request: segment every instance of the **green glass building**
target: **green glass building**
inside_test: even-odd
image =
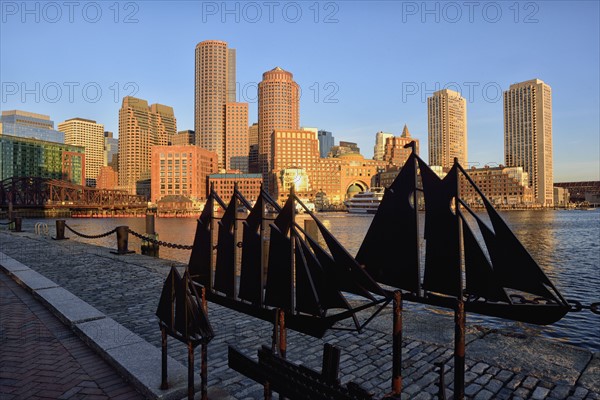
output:
[[[15,177],[38,177],[64,180],[79,185],[85,185],[85,147],[46,141],[0,134],[0,180]]]

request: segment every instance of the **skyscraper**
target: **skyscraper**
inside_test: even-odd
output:
[[[147,101],[129,96],[123,99],[122,106],[119,112],[119,186],[130,193],[136,193],[136,184],[138,180],[150,179],[151,163],[151,148],[155,145],[168,145],[177,131],[176,122],[172,107],[153,103],[149,108]]]
[[[249,165],[249,150],[248,111],[248,103],[240,103],[232,102],[226,104],[226,122],[225,161],[226,159],[225,169],[230,170],[238,170],[244,173],[248,173]]]
[[[454,158],[457,157],[459,162],[466,168],[468,159],[467,154],[467,125],[466,102],[464,98],[458,93],[451,90],[446,89],[435,92],[432,96],[427,98],[428,108],[428,128],[429,164],[433,166],[450,167],[453,165]]]
[[[272,135],[275,130],[299,130],[299,86],[293,79],[293,74],[277,67],[263,74],[263,79],[258,86],[259,152],[259,163],[265,187],[269,191],[269,177],[273,163],[272,158]]]
[[[511,85],[508,91],[504,91],[504,148],[505,162],[507,166],[522,167],[529,175],[529,185],[533,190],[536,202],[548,206],[553,205],[553,169],[552,146],[552,95],[550,86],[538,79],[531,80]]]
[[[318,131],[319,149],[321,158],[326,158],[332,146],[334,146],[334,138],[331,131],[320,130]]]
[[[245,103],[236,103],[236,54],[235,49],[228,49],[226,41],[208,40],[197,44],[195,51],[195,122],[196,144],[210,151],[217,153],[219,158],[219,169],[227,168],[230,162],[227,158],[227,140],[226,136],[227,126],[227,104],[247,104]],[[229,122],[236,125],[243,121],[238,119]],[[246,129],[248,122],[246,117],[245,121]]]
[[[373,159],[376,160],[383,160],[383,158],[385,150],[386,139],[391,138],[394,136],[392,133],[387,133],[380,131],[376,133],[376,142],[374,148],[374,154]]]
[[[73,118],[58,124],[58,130],[64,133],[65,144],[85,147],[86,173],[86,185],[95,187],[97,178],[101,167],[105,165],[105,160],[104,147],[105,143],[104,130],[104,125],[95,122],[97,121],[80,118]]]

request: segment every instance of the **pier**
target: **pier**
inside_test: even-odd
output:
[[[74,240],[58,241],[29,232],[0,231],[0,273],[11,278],[45,305],[74,332],[145,396],[151,398],[184,398],[186,382],[175,382],[167,392],[160,390],[160,362],[154,362],[153,354],[160,354],[161,337],[155,312],[164,280],[172,265],[183,268],[183,264],[136,254],[114,255],[106,248],[80,243]],[[509,333],[468,324],[467,316],[465,393],[468,399],[600,399],[600,354],[552,340]],[[287,359],[313,369],[320,369],[323,343],[333,344],[341,349],[340,372],[342,384],[352,380],[379,398],[390,391],[392,344],[389,335],[393,311],[389,307],[360,333],[331,330],[320,340],[289,331]],[[453,316],[432,312],[407,310],[404,315],[404,331],[402,347],[403,398],[424,400],[438,398],[439,362],[446,363],[446,398],[452,398]],[[208,347],[208,379],[209,397],[213,399],[263,399],[263,387],[229,368],[227,364],[227,345],[233,345],[249,357],[255,358],[257,346],[270,343],[271,324],[235,312],[209,302],[209,316],[216,335]],[[186,347],[172,340],[169,344],[169,374],[176,380],[188,357]],[[39,340],[23,342],[24,347],[43,347],[45,343]],[[0,394],[4,396],[5,382],[0,378]],[[197,359],[196,368],[199,377],[200,364]],[[4,330],[2,341],[11,331]],[[1,318],[10,320],[11,314]]]

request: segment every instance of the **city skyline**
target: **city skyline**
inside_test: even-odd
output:
[[[302,89],[300,125],[331,131],[337,140],[357,142],[367,158],[371,158],[376,131],[384,131],[399,136],[405,123],[411,127],[412,135],[421,141],[422,154],[427,154],[427,98],[438,88],[460,89],[467,101],[469,161],[480,165],[504,163],[502,94],[511,84],[539,78],[553,88],[553,141],[554,181],[600,180],[598,100],[598,3],[519,3],[519,16],[508,4],[500,3],[502,17],[496,21],[491,12],[484,15],[481,7],[471,15],[464,9],[458,21],[452,22],[451,9],[433,2],[429,11],[420,9],[421,2],[381,3],[377,11],[362,2],[343,3],[320,3],[318,19],[308,3],[281,3],[280,11],[287,5],[288,14],[275,13],[271,24],[265,11],[261,20],[249,22],[250,10],[239,6],[239,15],[213,13],[205,7],[222,3],[182,2],[180,7],[162,7],[162,2],[139,2],[134,17],[138,22],[129,24],[124,21],[135,9],[121,9],[117,23],[107,5],[98,23],[91,23],[75,12],[74,21],[47,22],[41,9],[39,23],[31,16],[3,12],[1,46],[2,110],[20,109],[49,115],[55,122],[77,117],[96,120],[110,131],[118,132],[118,110],[123,97],[130,94],[174,107],[179,130],[194,128],[194,47],[203,40],[221,40],[237,50],[238,102],[249,102],[249,125],[257,121],[257,86],[262,73],[278,65],[291,72]],[[119,58],[120,63],[98,63],[101,68],[84,59],[89,49],[80,49],[82,57],[67,64],[60,62],[59,43],[81,44],[94,36],[93,53]],[[122,35],[146,35],[158,22],[162,23],[161,37],[128,50],[113,39]],[[164,59],[151,61],[143,51],[169,43]],[[302,16],[298,22],[291,22],[293,4],[301,4]],[[433,40],[442,33],[449,47]],[[95,103],[94,91],[98,86],[103,92]],[[41,55],[46,59],[43,70],[36,61]],[[295,38],[293,51],[289,51],[290,38]],[[538,9],[525,9],[526,4],[536,4]],[[73,89],[73,102],[69,101],[69,88]],[[55,94],[57,87],[62,89],[61,97]],[[578,61],[573,65],[565,63],[569,59]],[[366,28],[371,35],[360,35]],[[100,32],[105,40],[96,37]]]

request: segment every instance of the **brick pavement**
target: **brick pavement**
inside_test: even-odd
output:
[[[56,242],[26,234],[19,235],[0,233],[0,251],[22,262],[60,285],[157,347],[161,346],[155,311],[163,281],[172,262],[137,255],[113,256],[105,249],[70,241]],[[353,381],[380,397],[390,389],[391,364],[390,314],[385,312],[361,333],[338,331],[330,331],[322,341],[292,332],[288,332],[288,359],[314,369],[320,370],[322,346],[326,342],[339,346],[342,352],[340,367],[342,383]],[[581,385],[571,374],[565,378],[554,375],[554,371],[542,365],[539,371],[522,370],[520,365],[493,364],[471,358],[467,347],[466,393],[468,398],[481,399],[548,399],[591,400],[600,398],[599,393]],[[262,399],[262,387],[227,367],[227,344],[233,344],[244,353],[254,357],[259,346],[270,342],[271,324],[239,314],[211,303],[209,307],[209,317],[217,335],[209,346],[209,387],[226,389],[235,399]],[[439,373],[435,363],[448,360],[446,373],[447,395],[451,399],[453,374],[451,337],[449,343],[436,343],[406,334],[403,345],[403,399],[431,399],[437,397]],[[169,354],[185,365],[187,357],[184,346],[174,340],[169,341]],[[469,332],[470,342],[475,342],[489,333],[470,327]],[[579,369],[586,368],[585,362]]]
[[[0,400],[23,399],[139,399],[143,398],[135,389],[121,378],[110,366],[88,347],[38,301],[4,274],[0,272]]]

